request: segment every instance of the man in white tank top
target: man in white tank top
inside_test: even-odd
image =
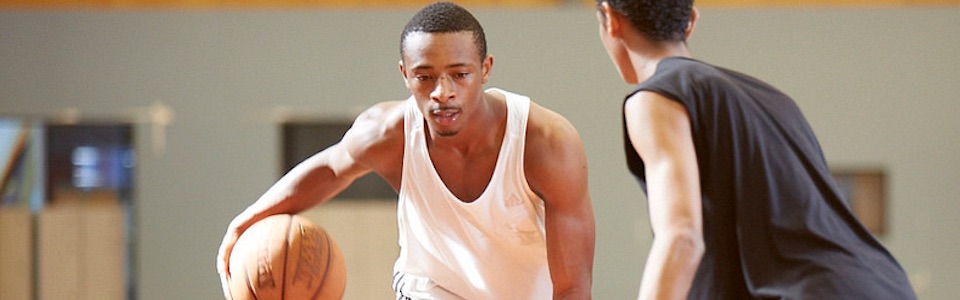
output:
[[[448,290],[458,298],[471,299],[508,299],[550,299],[552,291],[547,261],[543,223],[544,211],[543,202],[528,186],[524,171],[524,146],[529,105],[529,98],[492,88],[488,93],[495,93],[506,99],[507,113],[506,126],[491,177],[485,189],[475,198],[462,199],[448,189],[432,163],[427,145],[423,117],[414,98],[407,101],[405,117],[405,141],[401,184],[399,192],[398,220],[401,251],[395,267],[395,290],[405,295],[423,292],[421,287],[432,287],[431,282]]]
[[[583,146],[577,131],[565,118],[519,95],[497,89],[484,89],[494,62],[487,52],[482,27],[468,11],[452,3],[433,3],[413,16],[402,33],[400,71],[412,95],[408,100],[380,102],[361,114],[340,142],[301,162],[230,222],[218,255],[218,267],[223,283],[229,276],[229,254],[241,233],[253,223],[273,214],[295,214],[331,199],[359,177],[370,172],[376,172],[398,192],[399,257],[395,265],[394,287],[398,299],[591,299],[595,231],[594,218],[587,185],[587,166]]]

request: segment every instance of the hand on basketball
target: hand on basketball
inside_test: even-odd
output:
[[[295,299],[341,300],[345,290],[346,270],[343,254],[331,236],[320,226],[305,217],[287,214],[280,214],[267,217],[247,227],[231,226],[224,239],[218,259],[218,269],[225,298],[229,300],[272,300]]]

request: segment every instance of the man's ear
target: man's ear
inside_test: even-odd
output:
[[[688,39],[693,33],[696,26],[697,22],[699,19],[699,13],[697,8],[693,7],[690,14],[689,21],[687,27],[684,32],[684,40]]]
[[[483,78],[482,82],[485,84],[488,80],[493,67],[493,63],[494,61],[493,56],[488,54],[484,60],[482,62],[482,74]]]
[[[611,8],[608,2],[601,2],[599,9],[599,15],[603,28],[610,36],[618,38],[622,38],[622,27],[623,17],[617,12]]]
[[[398,63],[399,70],[404,81],[405,86],[409,89],[410,87],[408,82],[407,77],[405,70],[405,68],[402,58]]]

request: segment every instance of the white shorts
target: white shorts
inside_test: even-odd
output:
[[[396,292],[397,300],[463,300],[465,299],[442,287],[428,277],[414,275],[401,273],[395,273],[394,276],[393,288]]]

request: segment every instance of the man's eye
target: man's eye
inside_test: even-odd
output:
[[[433,78],[432,76],[426,75],[418,75],[414,77],[416,78],[415,79],[419,81],[425,81],[432,80]]]
[[[464,78],[468,76],[470,74],[465,72],[463,73],[457,73],[455,74],[455,78]]]

